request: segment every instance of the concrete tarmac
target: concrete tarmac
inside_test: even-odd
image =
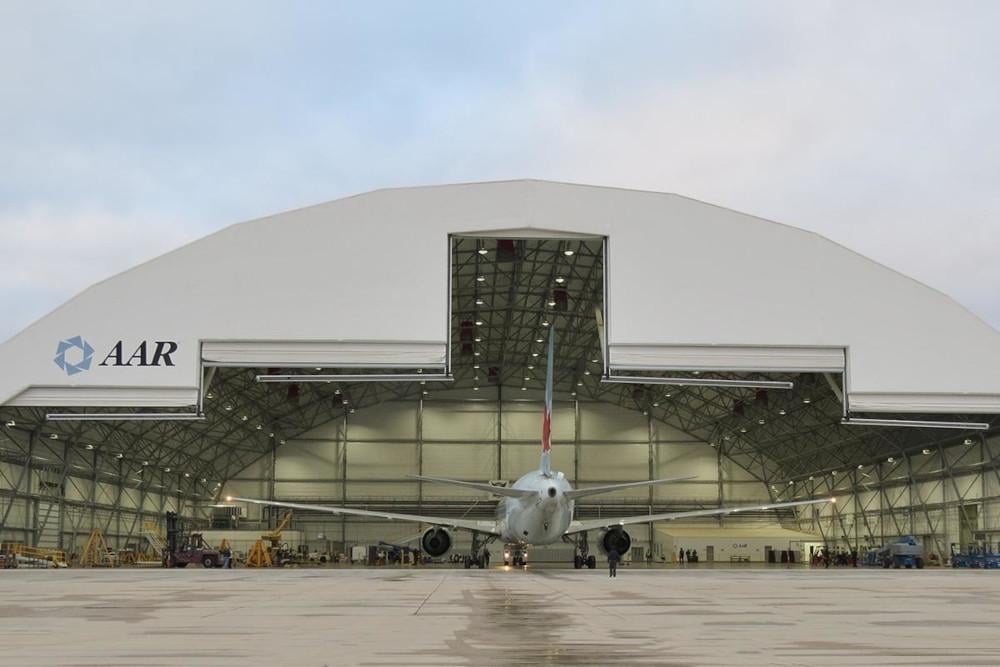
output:
[[[526,571],[429,568],[237,570],[0,570],[0,664],[15,666],[267,666],[328,667],[347,665],[674,665],[1000,665],[1000,571],[900,570],[717,567],[622,569],[614,580],[606,572],[534,567]]]

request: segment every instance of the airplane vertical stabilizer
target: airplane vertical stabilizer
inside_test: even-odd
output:
[[[551,475],[551,429],[553,394],[554,354],[554,341],[555,333],[553,325],[550,329],[547,354],[546,367],[545,400],[542,431],[542,450],[540,466],[541,472],[547,476]]]

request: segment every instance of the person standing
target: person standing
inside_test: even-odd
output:
[[[620,553],[616,549],[612,548],[607,555],[609,570],[609,577],[616,578],[617,566],[621,558]]]
[[[682,547],[679,551],[679,557],[678,555],[679,562],[682,566],[684,564],[685,560],[685,553],[683,548]]]
[[[482,557],[483,568],[489,569],[490,552],[486,546],[483,546]]]

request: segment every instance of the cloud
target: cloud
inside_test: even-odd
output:
[[[1,339],[91,282],[228,224],[377,187],[524,177],[547,178],[677,192],[816,231],[937,288],[1000,327],[1000,266],[991,256],[1000,244],[1000,151],[1000,87],[1000,45],[991,33],[1000,16],[995,3],[698,2],[630,4],[627,11],[606,4],[512,5],[503,12],[466,4],[353,6],[292,4],[277,11],[267,3],[140,5],[108,2],[95,5],[49,3],[0,7],[0,57],[21,66],[0,71],[6,104],[0,107],[0,126],[16,130],[0,136],[0,231],[18,255],[0,270]]]

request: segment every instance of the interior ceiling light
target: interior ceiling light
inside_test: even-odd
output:
[[[758,422],[759,425],[763,425],[766,424],[766,420],[762,419],[759,419]]]
[[[693,371],[692,370],[692,375],[693,375],[697,376],[701,374],[701,372],[697,370]]]
[[[555,282],[559,284],[562,284],[566,282],[566,280],[565,278],[560,276],[555,279]]]
[[[659,407],[659,403],[657,402],[652,403],[653,407]]]
[[[224,406],[224,410],[228,411],[232,411],[234,409],[233,405],[229,404],[225,404]]]
[[[481,353],[478,351],[474,351],[474,356],[479,357]]]
[[[473,365],[473,368],[477,370],[480,369],[480,365],[477,363]]]
[[[171,468],[169,467],[167,467],[163,470],[167,473],[169,473],[171,472]]]
[[[970,438],[966,438],[964,441],[964,444],[968,446],[974,444],[974,440]]]
[[[423,390],[422,393],[425,396],[429,395],[429,392],[427,390]]]
[[[863,469],[863,464],[858,464],[857,467],[858,471],[859,470]]]
[[[747,433],[747,429],[744,427],[742,427],[738,430],[740,430],[740,433]]]
[[[477,282],[484,282],[486,279],[486,277],[482,275],[476,277]]]
[[[570,395],[572,396],[576,396],[577,394],[577,392],[576,391],[572,391]]]
[[[478,326],[482,326],[484,323],[484,321],[480,319],[476,319],[475,321],[475,325]]]
[[[474,338],[474,341],[478,343],[482,342],[482,337],[477,336],[477,337]]]
[[[530,370],[534,370],[534,365],[528,365],[527,368],[530,372]]]
[[[809,404],[811,403],[811,399],[807,397],[802,399],[802,403],[805,404]]]
[[[478,386],[474,386],[473,389],[473,391],[479,391],[479,387]]]
[[[256,430],[262,430],[263,426],[259,424],[256,426]]]
[[[533,354],[532,352],[532,357],[537,358],[539,355],[539,353],[535,352]]]
[[[202,483],[207,483],[207,478],[203,478],[201,479]]]
[[[55,433],[51,433],[53,434],[50,434],[50,439],[55,440],[57,440],[59,436]]]
[[[535,341],[537,343],[542,343],[544,342],[544,338],[540,337],[538,338],[536,338]]]
[[[813,481],[814,479],[814,478],[811,474],[808,478],[809,481]]]
[[[241,418],[241,421],[248,421],[248,417],[247,415],[243,415]]]
[[[123,459],[124,457],[125,456],[121,453],[117,453],[115,458],[119,460]]]
[[[669,398],[673,395],[670,393],[666,393],[665,396],[667,398]]]
[[[149,465],[149,461],[148,460],[144,460],[142,463],[143,466],[147,466]]]
[[[522,391],[526,391],[527,389],[527,387],[523,386],[521,388]]]
[[[787,414],[785,409],[779,409],[778,414],[783,416]]]
[[[475,304],[479,306],[484,305],[485,301],[481,298],[476,298],[475,303]]]
[[[342,405],[347,405],[349,404],[349,400],[345,398],[343,399],[342,400]]]
[[[563,251],[563,254],[568,257],[572,256],[574,253],[574,251],[570,249],[567,249]]]
[[[888,457],[887,460],[888,463],[894,463],[895,461],[894,457]]]
[[[477,250],[478,254],[482,255],[486,255],[488,252],[488,250],[484,247],[482,247]]]
[[[206,395],[206,399],[210,399],[209,400],[214,398],[214,394],[212,392],[208,392]]]
[[[271,431],[268,435],[269,438],[274,438],[275,436],[276,435],[272,432]]]
[[[286,440],[282,439],[279,442],[279,444],[283,445],[286,444]]]
[[[8,427],[12,427],[16,426],[16,422],[13,420],[11,420],[6,422],[6,426]]]
[[[547,320],[542,322],[542,326],[546,327],[550,326],[550,324]]]
[[[531,378],[526,376],[525,378],[524,376],[524,381],[526,381],[526,382],[531,380]]]
[[[578,381],[577,384],[578,387],[582,387],[583,386],[583,382],[582,381]]]
[[[931,450],[926,448],[922,450],[923,455],[927,455],[931,454]]]
[[[94,449],[94,445],[90,444],[86,444],[85,447],[85,449],[89,450],[93,450]]]
[[[185,479],[186,478],[190,478],[190,473],[186,472],[184,474]]]
[[[353,408],[352,407],[349,411],[350,414],[354,414],[355,413],[355,409]]]

